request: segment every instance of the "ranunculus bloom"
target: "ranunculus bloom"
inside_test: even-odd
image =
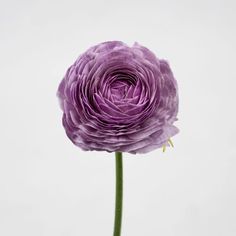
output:
[[[61,82],[58,89],[58,95],[63,113],[63,125],[69,138],[76,145],[84,150],[93,150],[113,152],[145,153],[168,144],[168,139],[177,133],[178,129],[173,125],[178,111],[178,94],[176,81],[167,62],[159,59],[148,49],[136,43],[131,47],[119,41],[111,41],[102,43],[92,47],[79,57],[72,66],[68,69],[64,78]]]

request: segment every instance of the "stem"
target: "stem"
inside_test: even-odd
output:
[[[122,157],[122,152],[117,152],[115,153],[116,161],[116,195],[115,212],[114,231],[114,232],[113,236],[120,236],[121,234],[122,213],[122,207],[123,189],[123,176]]]

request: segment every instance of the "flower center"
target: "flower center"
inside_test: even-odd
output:
[[[122,81],[122,80],[120,81],[115,81],[115,82],[111,84],[111,93],[114,100],[118,100],[119,101],[125,99],[127,93],[130,86],[126,81]]]
[[[110,85],[110,90],[113,101],[122,101],[133,97],[133,93],[130,93],[130,90],[134,90],[136,82],[135,78],[132,76],[123,74],[119,74],[119,75],[114,76],[114,78]]]

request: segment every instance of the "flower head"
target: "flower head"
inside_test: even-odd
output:
[[[67,71],[58,88],[58,95],[63,113],[63,125],[68,136],[73,143],[84,150],[95,150],[113,152],[145,153],[151,151],[164,145],[169,145],[169,139],[179,131],[173,124],[176,119],[178,108],[178,98],[177,83],[166,60],[160,60],[148,49],[136,43],[131,47],[119,41],[111,41],[102,43],[92,47],[79,57],[75,62]]]

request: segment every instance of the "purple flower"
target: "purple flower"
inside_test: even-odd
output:
[[[58,88],[58,95],[63,113],[63,125],[67,135],[73,143],[84,150],[93,150],[113,152],[145,153],[168,144],[168,140],[179,131],[173,124],[176,119],[178,108],[178,98],[177,83],[167,62],[159,59],[148,49],[136,43],[131,47],[119,41],[111,41],[102,43],[92,47],[79,57],[71,67],[67,71]]]

